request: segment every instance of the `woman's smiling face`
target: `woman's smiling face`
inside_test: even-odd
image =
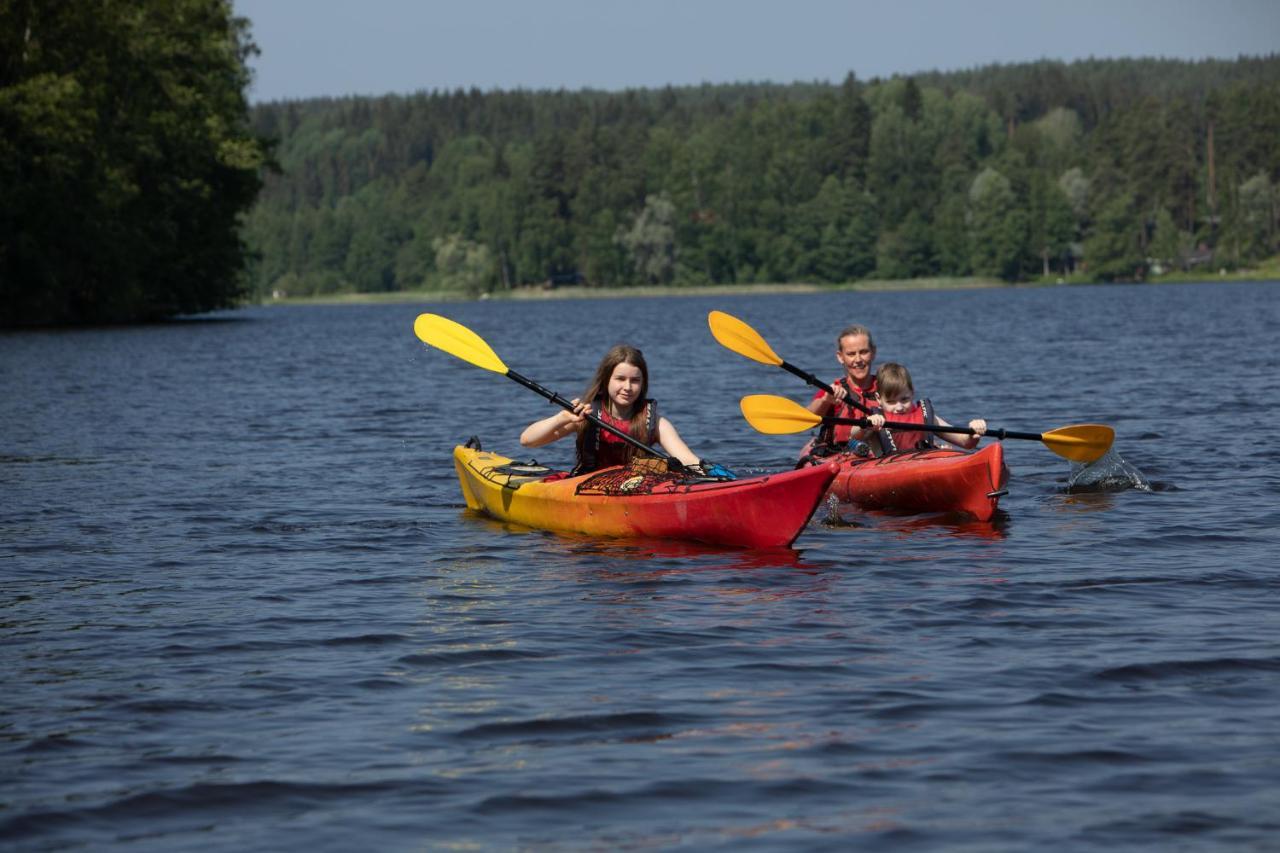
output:
[[[868,379],[875,356],[875,349],[871,344],[867,335],[848,335],[841,339],[836,355],[839,362],[845,369],[848,376],[856,383],[860,384]]]

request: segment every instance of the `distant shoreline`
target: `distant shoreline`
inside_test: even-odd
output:
[[[759,294],[816,293],[874,291],[961,290],[1044,286],[1039,283],[1012,284],[996,280],[972,278],[933,278],[908,280],[867,280],[850,284],[828,285],[794,283],[772,284],[739,284],[684,286],[653,286],[591,287],[569,285],[550,288],[527,286],[475,296],[457,291],[400,291],[384,293],[343,293],[323,295],[264,299],[260,304],[353,304],[478,301],[526,301],[701,296]]]
[[[975,278],[927,278],[904,280],[865,280],[849,284],[825,285],[796,283],[669,286],[586,287],[575,285],[553,287],[528,286],[476,296],[457,291],[399,291],[383,293],[344,293],[263,299],[257,304],[272,305],[315,305],[482,301],[524,301],[734,295],[920,291],[994,289],[1013,289],[1098,284],[1105,282],[1074,278],[1011,283],[993,279]],[[1274,268],[1223,274],[1190,275],[1182,273],[1152,278],[1143,284],[1159,284],[1233,282],[1280,282],[1280,274]]]

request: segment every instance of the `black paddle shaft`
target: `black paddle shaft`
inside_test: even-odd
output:
[[[784,369],[804,380],[809,384],[824,391],[834,398],[835,392],[832,387],[819,379],[814,375],[784,361],[779,365]],[[843,403],[871,415],[871,410],[860,402],[847,395]]]
[[[886,420],[883,426],[889,428],[922,431],[938,433],[954,433],[972,435],[979,435],[976,431],[969,427],[930,425],[901,422],[895,422]],[[989,429],[983,436],[999,440],[1008,438],[1043,441],[1043,434],[1011,431],[1002,429]],[[870,426],[870,421],[865,418],[822,418],[827,422],[865,427]]]
[[[585,416],[590,422],[622,439],[640,450],[679,466],[679,462],[660,449],[652,447],[638,440],[629,434],[587,412]],[[506,375],[516,382],[548,399],[552,404],[557,405],[569,411],[574,411],[575,407],[572,401],[548,389],[508,368]]]
[[[955,433],[971,435],[977,435],[976,431],[967,427],[945,427],[885,421],[884,427],[917,430],[939,433]],[[784,361],[781,367],[834,397],[834,389],[813,375]],[[990,429],[983,435],[998,440],[1008,438],[1043,441],[1042,434],[1011,431],[1002,429]],[[826,418],[834,422],[866,427],[871,425],[866,419]],[[847,395],[843,402],[868,414],[873,413],[866,406]]]

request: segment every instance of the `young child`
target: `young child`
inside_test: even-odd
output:
[[[844,369],[843,375],[832,382],[834,397],[821,390],[814,395],[807,408],[816,414],[826,416],[860,418],[867,416],[867,412],[851,403],[861,404],[867,411],[879,406],[877,376],[872,369],[876,353],[876,347],[870,331],[861,325],[850,325],[837,335],[835,357]],[[879,439],[874,430],[837,424],[823,428],[814,443],[818,445],[836,445],[842,447],[865,440],[879,456]]]
[[[878,435],[884,452],[937,446],[935,439],[940,439],[965,449],[977,447],[981,435],[986,432],[987,425],[984,419],[972,419],[967,426],[978,434],[952,433],[936,433],[927,431],[885,428],[884,423],[888,421],[948,427],[953,426],[937,415],[928,399],[916,400],[912,379],[907,369],[900,364],[890,362],[882,364],[877,374],[879,403],[883,413],[867,416]]]
[[[660,445],[669,454],[688,467],[699,465],[700,460],[685,444],[669,421],[658,415],[656,402],[648,398],[648,374],[647,365],[640,349],[621,343],[604,355],[583,397],[573,400],[574,411],[565,410],[527,426],[519,439],[524,447],[539,447],[573,434],[577,434],[577,463],[572,474],[583,474],[614,465],[625,464],[642,452],[612,433],[601,429],[587,420],[586,413],[591,414],[648,445]]]

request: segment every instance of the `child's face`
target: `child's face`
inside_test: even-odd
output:
[[[875,349],[871,346],[867,335],[850,335],[841,339],[836,355],[839,362],[854,381],[860,383],[868,378],[870,374],[875,355]]]
[[[914,388],[908,388],[892,394],[881,392],[880,403],[885,412],[889,414],[905,414],[912,409],[914,402]]]
[[[625,409],[629,407],[639,399],[643,389],[643,374],[639,367],[626,363],[621,363],[615,367],[608,382],[608,395],[618,408]]]

